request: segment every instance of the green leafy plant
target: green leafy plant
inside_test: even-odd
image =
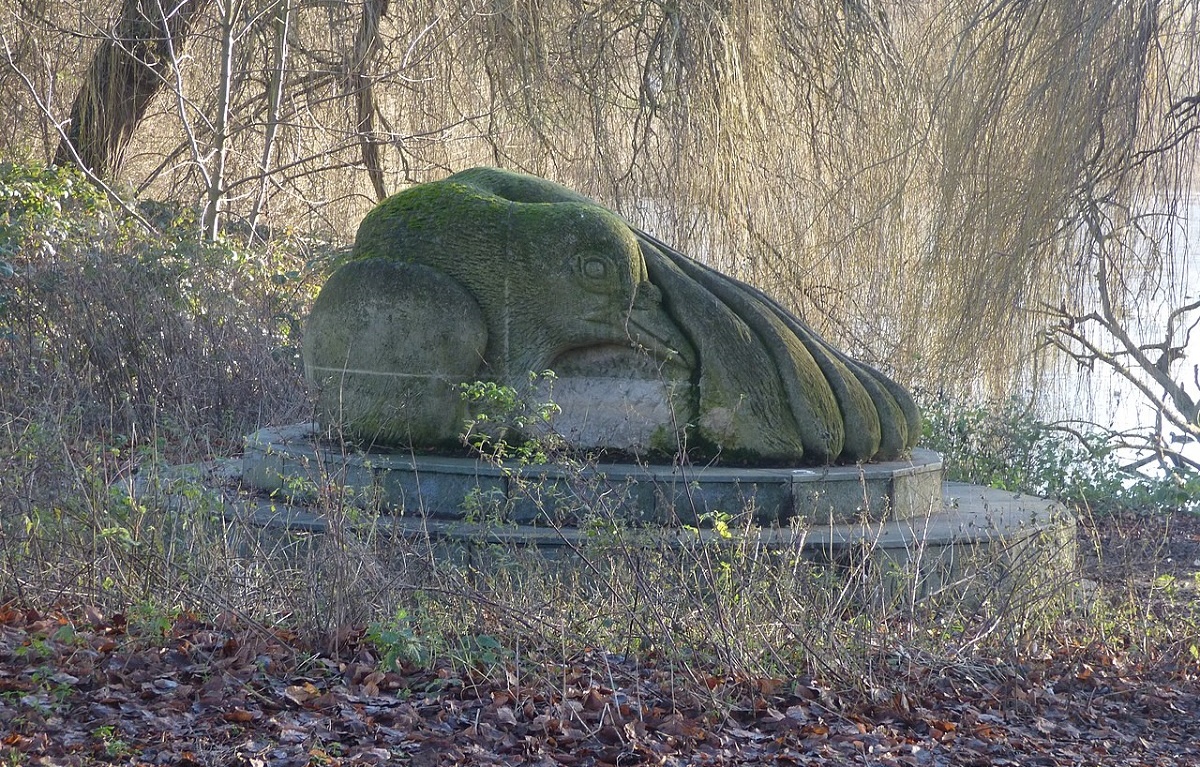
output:
[[[130,625],[136,628],[138,633],[161,637],[169,635],[175,623],[183,612],[178,606],[164,606],[146,599],[131,606],[128,617]]]
[[[73,166],[46,166],[0,161],[0,226],[8,226],[39,217],[58,216],[65,212],[91,213],[107,207],[104,194]]]
[[[375,649],[379,656],[380,667],[386,671],[400,671],[405,664],[424,666],[430,663],[433,657],[433,652],[425,639],[418,634],[412,618],[407,610],[398,608],[388,620],[370,623],[364,637]]]
[[[498,668],[503,666],[512,655],[499,638],[490,634],[482,633],[465,636],[458,652],[458,657],[461,662],[488,675]]]
[[[113,725],[102,725],[94,728],[91,733],[94,738],[101,742],[106,756],[113,759],[122,757],[132,753],[129,744],[117,736],[116,729]]]
[[[555,416],[561,412],[561,408],[550,398],[539,401],[531,401],[514,387],[490,381],[477,381],[461,384],[461,394],[471,410],[463,437],[464,443],[492,462],[502,466],[507,461],[514,461],[521,465],[545,464],[550,453],[559,445],[550,427]],[[546,370],[539,373],[530,372],[527,392],[535,392],[539,386],[551,387],[556,378],[553,371]]]
[[[1070,503],[1085,505],[1095,511],[1109,512],[1121,509],[1160,511],[1173,509],[1194,510],[1200,508],[1200,473],[1182,471],[1169,475],[1153,476],[1129,470],[1116,459],[1114,448],[1102,434],[1082,433],[1042,421],[1032,409],[1015,400],[998,403],[962,403],[942,397],[926,399],[921,404],[925,419],[921,444],[942,454],[949,479],[1058,499]]]

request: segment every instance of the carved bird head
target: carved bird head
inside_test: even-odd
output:
[[[384,256],[435,268],[459,283],[478,300],[488,326],[488,348],[484,358],[493,375],[515,381],[530,372],[552,368],[560,358],[592,347],[609,346],[639,350],[660,364],[693,367],[696,358],[686,337],[662,306],[659,290],[648,281],[646,264],[637,238],[621,218],[594,203],[572,200],[526,202],[504,198],[478,180],[459,175],[401,193],[369,214],[360,228],[355,247],[355,257]]]

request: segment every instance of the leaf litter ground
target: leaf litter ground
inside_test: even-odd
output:
[[[569,767],[652,765],[929,765],[933,766],[1200,765],[1200,683],[1194,658],[1184,651],[1139,664],[1112,647],[1071,645],[1029,661],[896,658],[896,692],[863,697],[828,690],[818,679],[690,677],[660,657],[628,658],[592,648],[541,666],[531,675],[512,662],[485,670],[446,666],[385,672],[361,632],[347,632],[337,653],[314,652],[292,634],[228,619],[181,615],[170,621],[131,622],[126,616],[82,608],[43,612],[10,605],[0,607],[0,764],[67,765],[99,764],[249,767],[327,765],[565,765]],[[1200,521],[1193,517],[1113,518],[1083,528],[1081,542],[1102,544],[1087,565],[1095,579],[1156,567],[1177,581],[1200,568]],[[1171,598],[1196,599],[1194,590]]]

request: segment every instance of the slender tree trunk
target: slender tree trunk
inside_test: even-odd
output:
[[[274,22],[275,37],[274,44],[274,56],[267,94],[268,108],[260,173],[262,177],[257,196],[250,215],[249,223],[252,232],[256,232],[259,219],[266,201],[270,173],[280,121],[284,93],[287,80],[288,50],[288,40],[293,14],[292,0],[281,0],[276,8]]]
[[[211,242],[215,240],[220,228],[221,213],[225,203],[226,183],[225,175],[228,156],[230,103],[233,84],[233,58],[238,36],[235,29],[241,6],[240,0],[219,0],[218,5],[221,16],[221,37],[222,45],[220,78],[218,84],[218,103],[214,126],[215,140],[215,166],[210,175],[205,209],[202,222],[205,239]]]
[[[386,14],[389,0],[364,0],[361,22],[355,41],[352,65],[350,71],[350,82],[356,106],[356,131],[358,135],[363,161],[377,198],[380,202],[387,197],[380,154],[380,143],[375,134],[375,103],[373,83],[370,72],[370,66],[379,44],[378,33],[379,21]]]
[[[100,43],[72,107],[69,127],[56,152],[55,163],[80,163],[102,179],[111,179],[119,173],[128,144],[154,96],[163,88],[174,60],[171,50],[178,56],[195,21],[202,15],[210,0],[121,0],[120,12],[110,36]]]

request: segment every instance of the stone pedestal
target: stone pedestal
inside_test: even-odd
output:
[[[498,466],[474,459],[386,452],[348,452],[341,446],[320,439],[314,424],[260,430],[246,438],[242,477],[252,486],[295,502],[306,502],[332,477],[355,503],[365,508],[375,504],[391,513],[452,521],[483,516],[531,525],[576,521],[598,510],[634,524],[695,525],[714,514],[738,515],[751,509],[754,523],[765,526],[802,522],[814,525],[888,521],[928,516],[941,508],[942,458],[930,450],[914,450],[910,459],[855,466],[798,469],[620,464],[595,464],[572,468],[554,465]]]

